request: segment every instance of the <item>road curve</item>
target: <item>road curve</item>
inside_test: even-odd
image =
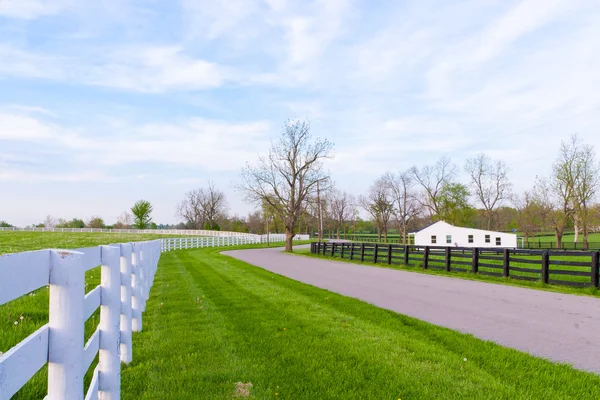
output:
[[[554,361],[568,363],[579,369],[600,373],[600,299],[590,297],[562,294],[509,286],[382,268],[370,267],[330,260],[317,259],[285,254],[278,248],[228,251],[224,254],[295,280],[365,301],[380,307],[452,329]]]

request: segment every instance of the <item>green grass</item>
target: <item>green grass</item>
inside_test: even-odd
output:
[[[596,399],[600,397],[600,377],[546,361],[456,332],[375,307],[363,302],[300,283],[219,254],[215,249],[170,252],[163,256],[144,319],[144,331],[134,336],[134,362],[123,371],[123,399],[225,399],[233,397],[237,383],[252,383],[251,397],[258,399],[426,399]]]
[[[32,232],[10,231],[0,231],[0,254],[13,253],[25,251],[53,248],[71,249],[89,247],[106,244],[143,241],[173,237],[179,237],[175,235],[141,234],[101,233],[76,232],[72,233],[54,232]]]
[[[467,272],[448,272],[443,270],[433,269],[422,269],[422,262],[416,262],[412,265],[394,264],[389,265],[383,261],[376,263],[366,261],[343,259],[338,255],[331,257],[330,254],[324,256],[310,253],[310,249],[306,248],[296,250],[295,255],[315,258],[328,259],[373,267],[396,269],[432,275],[441,275],[454,278],[481,281],[492,283],[523,287],[568,294],[573,294],[600,297],[600,292],[597,288],[589,287],[580,288],[557,285],[545,284],[540,281],[527,281],[510,278],[498,277],[484,275]],[[562,275],[558,276],[551,274],[551,278],[566,280],[579,281],[585,280],[587,282],[591,279],[586,277]],[[588,261],[590,257],[568,257],[552,257],[553,260],[572,261]],[[589,271],[591,267],[580,267],[558,266],[550,265],[550,272],[553,268],[560,269],[568,269]],[[430,261],[433,260],[437,261],[436,265],[440,266],[443,265],[443,257],[439,256],[431,256]],[[531,264],[511,263],[511,266],[521,266],[527,268],[533,268],[536,266]],[[538,277],[538,274],[512,272],[513,275],[521,275],[534,277]],[[372,252],[365,252],[365,260],[371,260],[373,257]],[[523,256],[519,255],[518,258],[535,259],[539,259],[539,256]],[[500,261],[485,260],[486,263],[501,265]],[[471,261],[471,256],[469,255],[460,261]],[[483,271],[492,271],[492,269],[484,267],[479,268]],[[453,255],[454,259],[459,259],[459,258]],[[462,268],[469,268],[464,266],[459,266]],[[494,269],[495,272],[499,271]]]

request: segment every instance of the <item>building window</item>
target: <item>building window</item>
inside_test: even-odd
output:
[[[447,244],[451,244],[452,242],[452,236],[450,235],[446,235],[446,242]]]
[[[431,238],[431,244],[436,244],[437,240],[436,235],[432,235]]]
[[[474,236],[472,235],[468,235],[468,243],[473,243],[474,241]]]
[[[496,244],[497,246],[501,246],[501,237],[496,237]]]
[[[491,241],[490,235],[485,235],[485,243],[490,243]]]

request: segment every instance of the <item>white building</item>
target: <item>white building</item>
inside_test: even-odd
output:
[[[485,248],[494,247],[500,247],[517,248],[517,236],[514,234],[454,226],[443,221],[439,221],[419,231],[414,233],[414,244],[421,246],[443,246],[476,247]]]

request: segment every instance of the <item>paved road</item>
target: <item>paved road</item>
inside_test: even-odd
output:
[[[377,306],[466,333],[535,355],[556,361],[569,363],[577,368],[600,373],[600,299],[581,296],[567,295],[509,286],[351,264],[329,260],[314,259],[280,253],[282,249],[257,249],[250,250],[226,251],[225,254],[293,279],[368,302]]]

